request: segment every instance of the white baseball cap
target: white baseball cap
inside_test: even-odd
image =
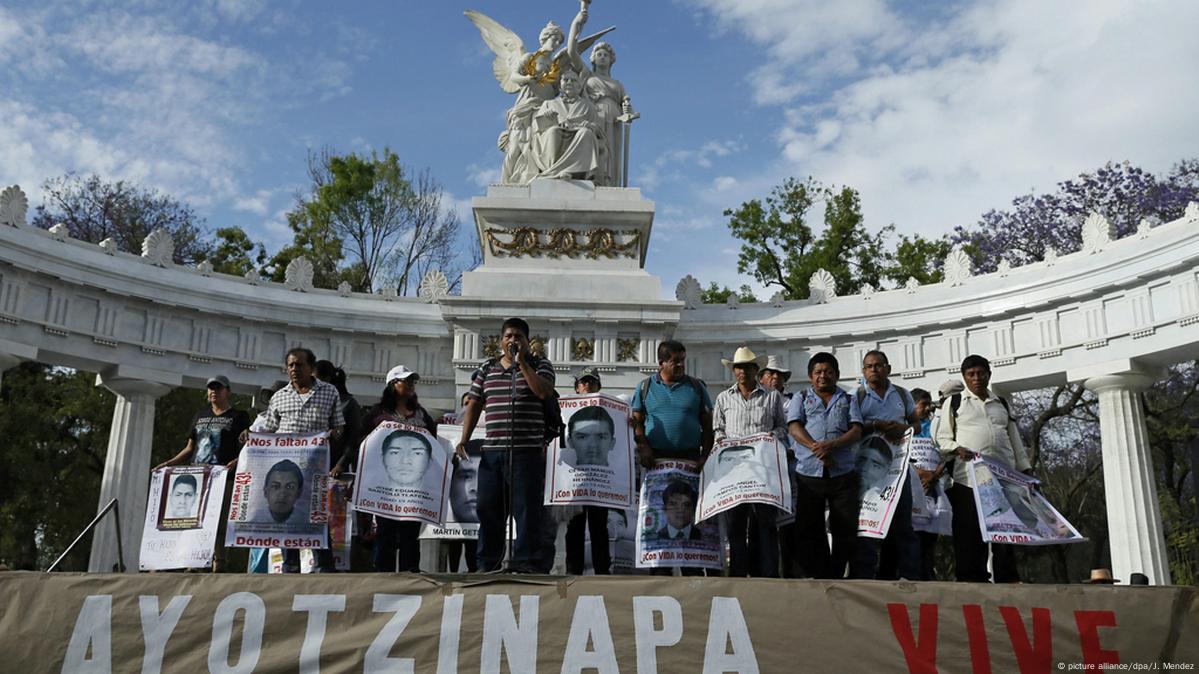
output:
[[[404,380],[411,377],[414,380],[419,380],[419,374],[407,368],[403,365],[397,365],[387,372],[386,382],[390,383],[396,380]]]

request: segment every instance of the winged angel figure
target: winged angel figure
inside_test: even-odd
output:
[[[501,173],[501,184],[526,184],[539,174],[539,168],[529,153],[533,134],[533,117],[543,103],[558,96],[560,75],[573,67],[570,56],[562,46],[565,38],[564,32],[558,24],[550,20],[539,34],[539,46],[535,52],[528,52],[519,36],[493,19],[475,10],[466,10],[465,15],[478,28],[484,41],[494,54],[493,73],[504,92],[517,95],[516,101],[507,114],[507,128],[499,135],[498,146],[505,156]],[[578,49],[583,51],[615,27],[611,27],[578,41]]]

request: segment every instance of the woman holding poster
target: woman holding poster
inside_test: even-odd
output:
[[[436,491],[436,503],[441,503],[446,469],[445,451],[436,438],[437,423],[419,402],[416,391],[417,373],[400,364],[389,371],[380,402],[369,414],[358,461],[359,474],[354,487],[355,509],[374,514],[376,525],[373,560],[375,570],[381,572],[420,571],[419,536],[422,522],[429,518],[407,518],[401,520],[395,510],[382,511],[382,507],[421,501],[431,485]],[[434,468],[441,465],[441,481]],[[334,475],[345,467],[340,461]],[[364,504],[368,499],[373,506]],[[430,477],[435,484],[429,485]]]

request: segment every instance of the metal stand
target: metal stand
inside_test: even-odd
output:
[[[110,510],[114,512],[118,553],[118,561],[113,570],[117,572],[122,572],[126,570],[123,560],[123,549],[119,513],[118,499],[112,498],[73,541],[67,548],[48,568],[46,572],[53,572],[60,563],[73,549],[85,535],[94,529],[94,528]]]

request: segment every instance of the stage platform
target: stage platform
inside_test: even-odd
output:
[[[1015,585],[618,576],[594,577],[371,574],[253,575],[223,574],[95,574],[0,572],[0,671],[11,672],[508,672],[692,673],[725,672],[1015,672],[1193,670],[1199,659],[1199,588],[1174,586]]]

